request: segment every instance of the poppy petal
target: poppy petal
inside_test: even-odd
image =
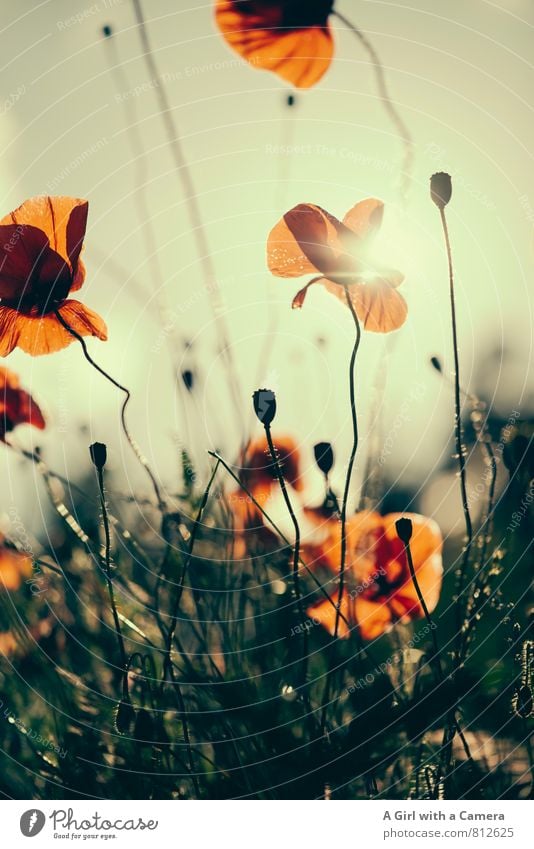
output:
[[[386,333],[400,328],[405,322],[408,310],[406,302],[402,295],[387,281],[380,278],[372,282],[363,284],[358,283],[350,285],[348,289],[354,308],[365,329],[373,332]],[[323,284],[327,290],[333,294],[347,306],[345,288],[329,280],[323,280]]]
[[[331,601],[324,599],[316,605],[312,606],[307,609],[306,613],[315,623],[320,624],[326,629],[331,636],[335,635],[336,609],[335,605],[337,601],[337,597]],[[351,610],[352,604],[348,594],[344,593],[342,597],[340,611],[344,618],[339,617],[338,626],[338,637],[342,639],[349,638],[351,631],[346,623],[351,621]]]
[[[377,638],[387,631],[391,627],[392,621],[391,611],[386,603],[371,601],[359,595],[354,602],[355,618],[359,627],[359,631],[362,638],[369,641]]]
[[[298,88],[309,88],[319,81],[330,65],[333,54],[333,39],[327,23],[328,14],[325,10],[323,23],[316,26],[292,27],[284,26],[283,9],[282,4],[271,4],[256,8],[247,3],[247,10],[240,10],[235,0],[217,0],[215,12],[216,22],[228,45],[253,66],[263,70],[272,71],[286,81]]]
[[[346,214],[343,220],[343,224],[362,240],[371,237],[377,233],[382,223],[384,208],[383,202],[377,199],[369,198],[355,204]]]
[[[334,272],[338,267],[338,256],[344,253],[339,237],[340,230],[344,225],[323,209],[313,204],[299,204],[287,212],[271,231],[267,243],[267,260],[269,269],[274,275],[285,278],[297,277],[312,273],[321,273]]]
[[[14,224],[22,227],[31,226],[44,232],[48,238],[51,248],[63,258],[74,272],[81,249],[85,232],[88,208],[88,202],[82,199],[64,196],[37,196],[27,200],[15,210],[0,221],[0,225]]]
[[[34,356],[57,352],[75,341],[75,337],[64,328],[52,312],[41,317],[23,314],[11,308],[0,305],[0,356],[6,356],[17,347]],[[102,318],[77,300],[68,300],[63,302],[59,311],[66,322],[81,336],[93,335],[102,340],[107,340],[107,328]]]

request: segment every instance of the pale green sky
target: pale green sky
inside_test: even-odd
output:
[[[275,387],[279,397],[278,427],[294,432],[308,451],[319,438],[335,440],[342,469],[350,435],[345,369],[353,333],[349,313],[322,290],[312,291],[301,314],[289,308],[298,283],[272,279],[265,266],[265,236],[286,208],[303,201],[317,202],[339,217],[360,198],[377,195],[388,203],[381,244],[386,262],[402,269],[410,312],[407,325],[390,340],[383,427],[386,435],[395,430],[395,453],[387,461],[388,475],[422,483],[451,452],[452,394],[428,368],[428,357],[437,352],[452,370],[446,267],[438,215],[428,196],[428,176],[441,168],[452,173],[455,187],[449,218],[456,266],[463,383],[487,393],[504,419],[516,408],[526,413],[534,406],[528,366],[532,359],[534,172],[532,159],[534,3],[530,0],[423,1],[339,0],[338,8],[371,38],[386,68],[390,89],[415,141],[414,177],[406,207],[400,206],[398,189],[399,143],[379,101],[372,69],[361,45],[335,20],[336,58],[319,86],[298,96],[290,124],[284,102],[289,90],[274,76],[237,62],[213,26],[211,4],[164,0],[144,1],[149,33],[194,180],[225,304],[225,315],[243,394],[243,420],[249,425],[249,399],[258,382]],[[157,270],[147,257],[146,216],[136,185],[143,180],[164,284],[161,294],[174,316],[178,335],[195,343],[183,363],[200,368],[197,407],[190,410],[189,430],[196,434],[197,452],[219,445],[229,454],[237,439],[225,391],[210,311],[181,190],[166,143],[154,89],[146,71],[131,3],[117,0],[3,3],[0,195],[3,214],[34,193],[71,194],[90,198],[90,219],[85,252],[88,274],[82,297],[108,321],[110,342],[90,344],[94,357],[133,390],[132,428],[167,485],[175,487],[173,443],[186,433],[171,378],[165,335],[154,316],[153,291],[158,288]],[[113,460],[126,486],[143,480],[118,433],[119,395],[91,372],[74,345],[63,353],[34,361],[18,351],[8,361],[43,403],[52,425],[40,439],[57,466],[74,475],[85,460],[85,443],[97,439],[109,442]],[[362,344],[358,376],[363,468],[372,386],[385,341],[367,333]],[[11,462],[4,500],[6,507],[28,491],[29,476]],[[109,72],[110,52],[99,32],[111,22],[122,75],[119,80]],[[132,149],[132,127],[142,141],[142,156]],[[394,428],[395,417],[408,401],[401,430]],[[91,433],[81,441],[76,427],[85,422]]]

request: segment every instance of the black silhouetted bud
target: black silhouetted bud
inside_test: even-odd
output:
[[[136,717],[135,711],[131,703],[126,699],[124,699],[119,702],[115,718],[115,725],[118,732],[122,734],[130,732],[135,721]]]
[[[408,545],[412,536],[413,525],[411,520],[406,518],[402,518],[397,520],[395,524],[398,536],[402,542],[406,545]]]
[[[102,33],[104,37],[111,37],[113,33],[112,27],[107,24],[102,27]]]
[[[193,389],[194,383],[194,375],[192,371],[187,369],[182,372],[182,379],[185,386],[190,393]]]
[[[431,198],[438,208],[442,210],[450,201],[452,193],[452,181],[450,175],[444,172],[439,172],[432,175],[430,179],[431,191]]]
[[[438,357],[434,356],[432,356],[430,362],[434,369],[441,374],[442,372],[442,366],[441,362]]]
[[[287,97],[287,106],[289,107],[293,107],[295,104],[295,97],[293,94],[289,94]]]
[[[154,742],[155,732],[153,720],[151,715],[146,709],[140,709],[137,714],[134,731],[134,735],[138,742],[142,743],[149,744]]]
[[[314,447],[314,453],[316,462],[320,470],[326,477],[332,469],[334,462],[334,456],[331,443],[327,442],[319,442]]]
[[[107,458],[107,452],[106,445],[102,443],[96,442],[89,447],[91,459],[95,467],[100,470],[105,466]]]
[[[514,710],[521,718],[529,718],[534,713],[534,703],[532,693],[530,687],[527,685],[522,685],[517,692],[514,699]]]
[[[253,401],[255,413],[262,424],[267,427],[271,424],[276,414],[276,399],[275,394],[272,390],[266,389],[258,389],[253,394]]]

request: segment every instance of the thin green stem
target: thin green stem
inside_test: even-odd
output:
[[[131,397],[129,389],[118,382],[93,360],[88,351],[84,338],[67,323],[61,314],[59,309],[55,309],[55,315],[63,327],[80,343],[85,359],[103,376],[113,385],[125,394],[125,399],[122,405],[121,412],[121,421],[123,432],[133,451],[149,477],[155,493],[159,509],[163,512],[167,509],[157,481],[150,467],[148,461],[141,451],[137,443],[132,436],[127,425],[126,418],[126,410]]]

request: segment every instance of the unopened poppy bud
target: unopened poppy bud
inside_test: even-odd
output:
[[[89,447],[91,459],[94,465],[97,469],[101,469],[105,466],[107,458],[107,452],[106,445],[102,443],[96,442]]]
[[[434,369],[441,374],[442,372],[442,365],[438,357],[434,356],[432,356],[430,362]]]
[[[107,38],[111,36],[113,32],[112,27],[107,24],[102,27],[102,32],[103,36]]]
[[[431,198],[438,208],[442,210],[450,201],[452,193],[452,183],[451,176],[444,172],[440,172],[433,174],[430,180],[431,190]]]
[[[272,390],[266,389],[258,389],[253,394],[253,402],[255,412],[260,422],[266,427],[270,425],[276,414],[276,399],[275,394]]]
[[[295,104],[295,97],[293,94],[289,94],[287,97],[287,106],[289,107],[293,107]]]
[[[327,476],[333,467],[334,461],[334,456],[331,443],[327,442],[319,442],[314,447],[314,453],[316,462],[319,468],[324,475]]]
[[[397,520],[395,524],[398,536],[402,542],[406,545],[408,545],[412,536],[412,532],[413,528],[411,520],[406,518],[402,518]]]
[[[194,375],[191,370],[187,369],[182,372],[182,379],[185,386],[190,393],[193,389],[194,383]]]
[[[135,710],[129,700],[123,698],[118,705],[115,720],[115,725],[118,732],[122,734],[130,732],[136,718]]]

